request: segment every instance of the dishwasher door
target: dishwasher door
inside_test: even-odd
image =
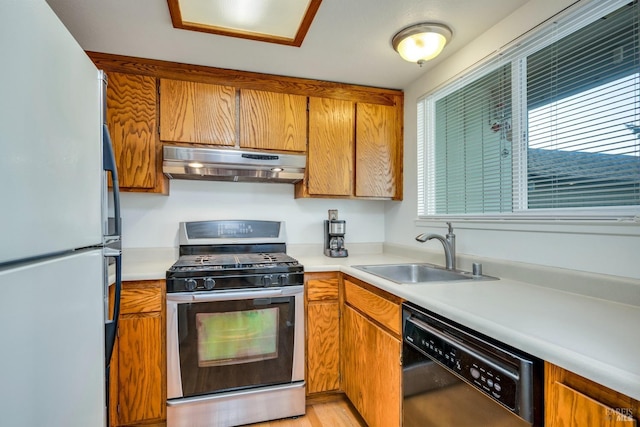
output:
[[[523,352],[406,301],[403,305],[403,427],[520,427],[543,426],[543,361]]]
[[[404,343],[403,348],[403,427],[529,427],[533,425],[518,417],[431,359]]]

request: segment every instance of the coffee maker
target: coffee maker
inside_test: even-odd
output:
[[[329,219],[324,221],[324,255],[330,257],[348,257],[348,252],[344,247],[344,239],[346,224],[345,220],[338,220],[338,210],[329,210]]]

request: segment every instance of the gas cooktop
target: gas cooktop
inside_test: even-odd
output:
[[[207,292],[232,289],[253,289],[258,288],[303,285],[304,280],[304,268],[297,260],[286,254],[286,244],[284,240],[284,223],[270,221],[217,220],[213,221],[185,222],[180,224],[180,257],[167,272],[167,292]]]

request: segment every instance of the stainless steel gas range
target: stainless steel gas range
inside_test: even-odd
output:
[[[301,415],[305,412],[303,291],[304,267],[287,254],[284,222],[245,220],[215,220],[179,223],[180,257],[167,272],[167,427],[226,427]]]

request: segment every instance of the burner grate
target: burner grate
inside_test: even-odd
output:
[[[182,255],[172,267],[175,270],[182,270],[195,269],[202,270],[209,269],[218,271],[222,270],[244,268],[269,268],[270,266],[297,265],[298,261],[284,253],[246,253],[241,254],[214,254],[192,255]]]

